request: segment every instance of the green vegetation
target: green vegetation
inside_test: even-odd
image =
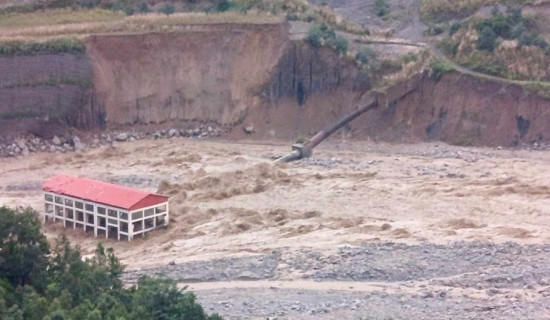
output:
[[[387,0],[375,0],[374,5],[374,10],[376,15],[380,17],[384,17],[388,15],[390,12],[390,8],[388,3]]]
[[[403,64],[407,64],[412,62],[416,62],[420,59],[419,58],[418,54],[414,53],[408,53],[402,57],[401,60]]]
[[[323,44],[323,31],[322,33],[321,28],[319,25],[315,25],[310,28],[310,29],[306,38],[306,40],[311,46],[316,47],[321,47]]]
[[[166,3],[161,7],[160,12],[166,15],[170,15],[174,13],[175,12],[175,8],[173,4],[169,3]]]
[[[60,38],[58,39],[53,39],[44,41],[36,42],[13,41],[0,43],[0,56],[23,56],[43,54],[59,54],[63,53],[80,54],[85,52],[85,46],[83,42],[79,40],[70,38]]]
[[[23,13],[14,12],[8,13],[0,13],[0,28],[14,28],[51,25],[59,25],[75,23],[100,22],[105,22],[123,19],[126,15],[121,12],[116,12],[103,9],[93,9],[89,10],[85,9],[80,10],[64,9],[51,9],[51,10]]]
[[[375,54],[373,50],[372,49],[368,47],[364,47],[355,55],[355,59],[361,64],[366,64],[370,62],[371,60],[375,58]]]
[[[78,248],[73,248],[65,237],[58,238],[55,245],[51,250],[45,237],[40,231],[40,224],[37,213],[30,208],[14,210],[0,206],[0,319],[26,320],[53,319],[59,320],[68,319],[110,319],[114,320],[133,319],[174,319],[217,320],[222,319],[217,315],[208,316],[196,301],[195,296],[178,288],[173,280],[142,277],[135,286],[126,289],[120,279],[123,268],[112,249],[105,249],[101,244],[97,246],[94,256],[83,260]]]
[[[484,18],[475,17],[461,23],[456,23],[452,25],[449,31],[450,36],[440,42],[439,47],[448,55],[462,65],[479,72],[510,79],[533,80],[550,80],[550,72],[546,67],[550,62],[550,46],[546,39],[538,33],[536,17],[525,17],[520,6],[507,6],[505,12],[496,7],[492,11],[491,16]],[[509,0],[508,3],[518,3],[522,0]]]
[[[523,85],[523,88],[526,93],[531,94],[535,94],[539,96],[543,97],[547,99],[550,99],[550,83],[538,82],[534,82],[527,84]]]
[[[340,54],[346,54],[348,49],[348,40],[344,37],[340,35],[336,35],[335,30],[331,28],[324,24],[319,25],[315,25],[311,27],[305,40],[307,42],[312,46],[317,48],[323,46],[327,46],[335,50]]]
[[[462,24],[457,22],[456,22],[452,24],[449,30],[449,32],[450,36],[454,35],[461,27],[462,29]]]
[[[490,4],[495,2],[495,0],[421,0],[420,14],[423,19],[427,21],[443,21],[446,19],[453,17],[463,17],[473,13],[482,6]]]
[[[455,69],[450,65],[441,60],[438,59],[434,60],[430,63],[431,73],[431,78],[436,81],[440,80],[443,75],[450,72],[454,71]]]
[[[348,40],[342,36],[338,35],[334,38],[333,43],[334,49],[340,54],[346,55],[348,48]]]
[[[493,29],[489,27],[486,27],[480,32],[479,37],[477,43],[477,48],[480,50],[484,50],[492,52],[495,48],[497,44],[497,36]]]

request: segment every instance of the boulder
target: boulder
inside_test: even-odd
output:
[[[52,140],[52,143],[56,146],[60,146],[62,145],[62,141],[58,136],[54,136]]]
[[[120,133],[116,136],[116,140],[119,141],[126,141],[128,138],[128,134],[126,133]]]
[[[246,134],[252,134],[254,131],[254,126],[252,125],[250,125],[243,128],[243,129]]]

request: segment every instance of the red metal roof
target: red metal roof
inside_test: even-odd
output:
[[[160,195],[149,193],[126,187],[89,179],[85,178],[81,178],[64,175],[58,175],[51,178],[43,184],[43,190],[49,192],[65,195],[89,201],[103,204],[128,210],[134,210],[160,204],[168,201],[168,197]]]

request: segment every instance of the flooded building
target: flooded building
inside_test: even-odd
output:
[[[169,208],[168,197],[100,181],[63,175],[57,175],[46,181],[43,186],[45,206],[44,223],[62,221],[65,227],[80,228],[88,232],[93,232],[96,237],[99,235],[108,238],[132,240],[136,235],[142,235],[157,228],[167,226],[169,221]]]

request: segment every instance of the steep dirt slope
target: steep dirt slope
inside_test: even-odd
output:
[[[212,121],[221,124],[228,124],[238,121],[247,108],[255,103],[252,90],[268,79],[269,72],[277,63],[288,45],[287,28],[282,24],[250,25],[223,25],[200,26],[189,32],[180,33],[94,36],[88,40],[87,51],[93,63],[96,102],[105,112],[107,125],[143,123],[159,123],[171,120],[191,120]]]
[[[353,122],[354,134],[361,137],[369,137],[385,141],[411,142],[415,141],[438,140],[460,145],[514,146],[523,143],[546,142],[550,139],[550,100],[536,95],[517,85],[512,85],[505,82],[488,81],[456,72],[444,76],[438,81],[434,80],[427,74],[420,79],[419,89],[393,104],[383,106],[361,118]]]
[[[79,54],[47,54],[49,55],[0,57],[0,142],[5,137],[15,136],[19,133],[29,131],[38,135],[47,134],[50,129],[44,126],[50,123],[57,125],[62,122],[67,125],[85,128],[95,125],[93,112],[89,109],[92,83],[92,69],[88,56]]]

